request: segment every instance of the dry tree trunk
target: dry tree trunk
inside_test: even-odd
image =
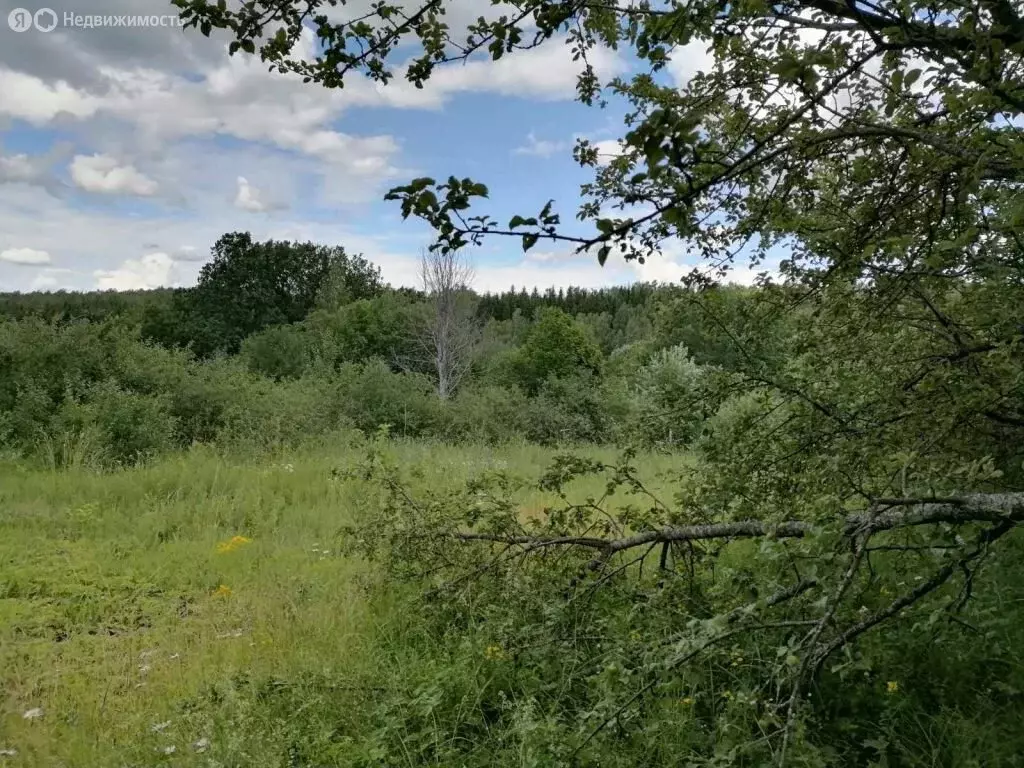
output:
[[[423,289],[432,305],[432,310],[420,339],[422,348],[436,379],[438,396],[444,400],[449,399],[469,372],[478,335],[478,329],[469,307],[468,296],[474,272],[468,261],[458,252],[445,253],[425,251],[421,257],[421,280]]]

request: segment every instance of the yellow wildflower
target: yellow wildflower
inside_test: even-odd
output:
[[[217,545],[217,552],[221,554],[233,551],[251,542],[251,539],[240,535],[236,535],[230,539]]]
[[[887,693],[892,694],[899,692],[899,683],[896,681],[888,681],[886,684]]]
[[[694,703],[694,699],[691,697],[685,697],[680,700],[681,704],[685,706],[692,706]]]
[[[222,584],[212,593],[216,596],[221,597],[226,597],[231,596],[232,592],[231,588]]]
[[[504,650],[498,645],[490,645],[485,649],[484,654],[485,658],[493,661],[504,660],[506,657]]]

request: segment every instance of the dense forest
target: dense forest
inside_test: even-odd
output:
[[[0,391],[0,434],[7,448],[60,465],[81,460],[107,466],[131,464],[196,442],[253,440],[274,446],[353,426],[371,433],[386,424],[399,435],[493,441],[523,440],[547,444],[588,442],[611,443],[626,437],[650,447],[680,445],[692,437],[701,419],[678,400],[701,375],[729,363],[724,337],[700,313],[708,311],[739,317],[754,310],[756,290],[725,288],[700,294],[669,286],[637,285],[599,290],[519,291],[480,296],[460,284],[456,314],[470,343],[463,350],[467,375],[447,398],[438,397],[438,375],[427,336],[439,307],[424,291],[388,288],[374,265],[340,247],[284,242],[255,242],[244,232],[221,237],[195,288],[133,292],[7,294],[0,297],[0,359],[4,361]]]

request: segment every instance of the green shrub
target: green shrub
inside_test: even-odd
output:
[[[505,387],[483,383],[463,387],[454,400],[447,404],[448,423],[446,437],[453,439],[460,438],[495,443],[526,438],[526,414],[528,407],[528,401],[524,393],[517,387]]]
[[[234,406],[244,408],[251,400],[259,379],[233,360],[213,360],[203,364],[195,364],[177,389],[169,393],[171,411],[176,421],[175,438],[178,445],[187,446],[197,442],[202,443],[214,441],[226,424],[228,409]]]
[[[390,361],[409,356],[414,329],[421,324],[422,305],[411,304],[394,294],[388,293],[371,299],[362,299],[328,310],[319,310],[313,313],[303,325],[309,329],[316,356],[335,367],[347,362],[364,362],[376,357]]]
[[[339,394],[344,412],[356,427],[367,432],[374,431],[384,424],[391,424],[393,434],[410,437],[435,433],[445,417],[429,377],[415,373],[394,373],[383,360],[377,359],[362,365],[348,364],[338,374]]]
[[[102,383],[97,386],[91,395],[88,409],[101,441],[105,458],[108,462],[120,465],[128,465],[142,462],[169,449],[172,445],[175,428],[174,419],[169,410],[167,397],[163,395],[144,395],[128,392],[111,383]]]
[[[607,442],[612,436],[612,424],[600,379],[590,371],[584,370],[571,375],[550,378],[545,381],[536,397],[529,399],[525,409],[525,433],[528,440],[546,445],[562,443],[595,442]]]
[[[697,436],[705,416],[706,400],[702,386],[708,370],[694,361],[684,345],[677,346],[654,353],[647,363],[638,369],[634,378],[633,396],[634,414],[629,432],[642,444],[648,447],[656,445],[671,446],[687,444]]]
[[[274,326],[250,336],[242,343],[240,357],[251,372],[277,379],[295,379],[303,375],[311,365],[313,354],[313,339],[304,326],[299,324]]]
[[[218,433],[218,440],[228,447],[258,450],[273,450],[297,445],[306,439],[348,427],[350,423],[342,411],[336,381],[319,377],[308,377],[299,380],[273,381],[263,379],[252,382],[243,397],[232,400],[223,413],[223,425]]]

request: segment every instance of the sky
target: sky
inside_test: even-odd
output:
[[[574,101],[579,63],[572,61],[568,46],[555,43],[493,61],[477,60],[440,69],[421,91],[398,79],[384,89],[358,77],[341,89],[329,89],[269,71],[255,56],[227,56],[227,36],[169,27],[64,27],[63,15],[175,14],[163,0],[50,0],[61,23],[51,31],[14,31],[6,21],[18,7],[35,13],[41,6],[21,0],[0,0],[0,291],[134,289],[193,285],[214,242],[227,231],[250,231],[257,240],[274,238],[340,245],[375,262],[391,285],[416,285],[419,254],[432,240],[427,226],[413,219],[402,221],[397,203],[382,200],[387,189],[420,176],[468,176],[489,186],[491,199],[482,210],[504,221],[513,214],[534,215],[553,197],[564,220],[574,224],[580,186],[593,176],[571,159],[575,137],[586,137],[611,154],[624,131],[621,108],[590,109]],[[697,263],[681,245],[642,265],[611,259],[602,269],[594,257],[539,245],[524,255],[519,240],[498,237],[468,251],[479,292],[518,287],[598,287],[639,281],[677,281]],[[680,85],[710,61],[704,49],[689,46],[674,54],[667,76]],[[482,0],[452,0],[447,20],[456,29],[481,14],[500,12]],[[622,53],[602,50],[590,57],[603,81],[629,72],[632,65]],[[753,275],[738,268],[732,279],[749,283]]]

